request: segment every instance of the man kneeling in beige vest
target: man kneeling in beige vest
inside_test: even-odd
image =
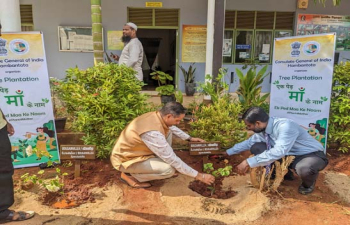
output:
[[[200,173],[190,167],[179,158],[174,152],[171,146],[171,138],[173,134],[184,140],[195,142],[204,142],[203,139],[191,137],[174,125],[179,124],[185,115],[186,109],[179,103],[175,102],[171,102],[163,106],[161,110],[144,114],[136,118],[123,130],[114,147],[111,156],[111,161],[113,166],[118,170],[122,172],[120,179],[132,187],[137,188],[146,188],[152,185],[147,181],[164,179],[169,178],[174,176],[176,170],[181,173],[196,179],[207,184],[212,184],[215,179],[213,175]]]

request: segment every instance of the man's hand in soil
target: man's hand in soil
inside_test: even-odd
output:
[[[200,138],[191,137],[189,141],[192,142],[204,142],[206,141]]]
[[[248,162],[247,164],[247,160],[244,160],[244,161],[240,163],[237,167],[238,171],[238,174],[243,175],[245,175],[249,168],[250,168]]]
[[[215,178],[214,176],[210,174],[198,173],[198,174],[195,178],[195,179],[200,181],[206,184],[211,185],[213,182],[214,184]]]

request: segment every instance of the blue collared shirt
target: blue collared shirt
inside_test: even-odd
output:
[[[324,151],[322,144],[316,140],[303,128],[298,124],[290,119],[284,118],[270,117],[265,131],[270,137],[270,141],[272,148],[260,154],[253,157],[247,159],[248,164],[251,168],[268,165],[273,162],[280,159],[286,155],[303,155],[314,152],[319,151]],[[258,142],[266,142],[264,131],[260,133],[256,133],[247,140],[242,142],[235,145],[231,148],[226,151],[228,155],[238,154],[243,151],[250,149],[252,145]]]

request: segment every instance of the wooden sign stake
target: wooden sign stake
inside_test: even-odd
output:
[[[96,147],[92,145],[61,145],[60,148],[60,159],[63,160],[74,160],[75,164],[75,169],[74,178],[76,178],[80,177],[81,173],[81,161],[84,160],[91,160],[95,159],[95,157]]]
[[[213,155],[220,154],[220,142],[189,142],[189,147],[190,155]]]
[[[80,171],[81,167],[80,169],[81,164],[81,160],[75,160],[75,178],[76,178],[80,177],[80,175],[81,169]]]

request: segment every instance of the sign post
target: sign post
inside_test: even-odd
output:
[[[279,38],[275,39],[272,70],[270,110],[270,116],[289,118],[301,125],[305,129],[326,148],[326,143],[330,106],[330,102],[332,87],[332,79],[334,62],[335,44],[335,33],[327,34],[303,36]]]
[[[80,177],[80,172],[81,160],[90,160],[95,159],[96,148],[92,145],[61,145],[60,148],[61,159],[74,160],[75,162],[75,178]]]
[[[220,151],[220,142],[189,142],[189,147],[190,155],[209,155],[222,154]]]
[[[0,107],[4,114],[8,122],[12,124],[15,130],[15,134],[10,137],[12,151],[11,155],[14,167],[19,168],[23,167],[36,166],[49,161],[59,162],[58,146],[51,98],[49,80],[43,34],[34,30],[33,32],[3,33],[0,39]]]

